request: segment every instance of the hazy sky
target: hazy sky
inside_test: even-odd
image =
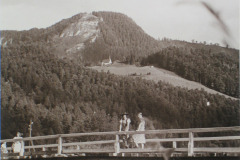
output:
[[[27,30],[35,27],[38,28],[45,28],[54,24],[63,19],[69,18],[74,15],[84,12],[101,11],[111,11],[123,13],[130,17],[148,34],[157,39],[165,37],[173,39],[192,41],[193,39],[199,42],[204,42],[203,41],[222,44],[222,40],[227,40],[231,47],[239,48],[239,0],[158,0],[0,0],[0,30]],[[202,1],[207,3],[216,11],[227,27],[229,31],[229,35],[225,34],[215,17],[202,5]]]

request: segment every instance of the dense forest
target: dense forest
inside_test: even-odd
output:
[[[174,46],[163,49],[160,51],[147,57],[142,59],[141,64],[144,65],[152,65],[172,71],[176,73],[182,77],[194,81],[199,82],[204,85],[220,92],[234,97],[239,97],[239,58],[238,51],[233,49],[227,52],[224,50],[221,52],[210,49],[202,48],[195,48],[195,49],[184,47],[179,48]]]
[[[137,123],[137,112],[142,111],[144,116],[148,118],[146,129],[183,128],[229,126],[239,125],[239,100],[227,99],[222,96],[209,94],[203,91],[195,90],[189,90],[172,86],[163,82],[155,83],[150,81],[128,77],[118,76],[107,73],[94,71],[67,59],[62,60],[50,53],[48,48],[38,43],[23,43],[16,45],[9,45],[1,50],[2,54],[1,73],[2,96],[1,103],[1,125],[2,139],[13,137],[17,131],[23,132],[27,137],[29,120],[33,119],[33,136],[63,133],[98,131],[110,131],[117,130],[120,116],[120,113],[128,112],[132,120],[131,127],[135,130]],[[205,104],[210,101],[210,106]]]

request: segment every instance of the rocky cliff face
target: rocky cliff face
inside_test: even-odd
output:
[[[54,38],[53,38],[57,45],[54,47],[58,50],[57,48],[61,48],[65,51],[61,54],[61,52],[57,53],[57,55],[61,58],[63,58],[67,57],[71,59],[77,57],[75,56],[81,57],[81,52],[84,50],[86,43],[93,43],[100,34],[99,22],[103,21],[102,19],[95,16],[90,13],[85,13],[81,18],[71,23],[62,31],[60,35],[55,35]]]
[[[79,36],[83,37],[87,39],[91,37],[93,38],[91,39],[95,39],[97,35],[98,35],[100,30],[98,28],[98,22],[103,20],[91,14],[85,14],[84,16],[74,23],[72,23],[66,28],[65,28],[60,36],[61,37],[68,37]]]

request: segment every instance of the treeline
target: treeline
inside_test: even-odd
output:
[[[239,97],[239,58],[237,50],[228,50],[228,52],[223,51],[221,52],[210,49],[202,48],[197,48],[191,49],[193,48],[179,47],[169,47],[162,50],[145,58],[142,59],[141,62],[142,65],[152,65],[172,71],[176,73],[182,77],[194,81],[199,82],[204,85],[210,88],[225,94],[235,97]]]
[[[238,100],[227,99],[222,96],[209,94],[203,91],[195,90],[189,90],[176,87],[161,82],[157,83],[141,79],[136,79],[129,77],[116,76],[108,73],[94,71],[67,59],[61,60],[50,53],[48,48],[38,43],[22,43],[18,45],[9,45],[1,50],[2,55],[1,72],[2,97],[1,98],[1,127],[2,139],[14,137],[17,131],[23,132],[26,137],[28,134],[28,126],[30,119],[34,122],[32,136],[63,133],[105,131],[109,131],[118,130],[120,114],[124,112],[128,112],[132,120],[132,129],[135,129],[137,125],[137,112],[143,112],[143,115],[149,119],[147,123],[147,129],[182,128],[207,127],[230,126],[239,125],[239,113]],[[205,104],[210,101],[210,106]]]

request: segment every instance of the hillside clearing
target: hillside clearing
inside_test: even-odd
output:
[[[170,71],[164,69],[158,68],[151,66],[138,67],[134,65],[128,65],[120,63],[114,63],[113,65],[107,66],[97,66],[89,67],[96,70],[100,72],[102,72],[100,71],[109,72],[113,74],[125,76],[140,77],[147,80],[152,80],[156,82],[161,81],[165,82],[177,87],[188,88],[186,89],[192,90],[196,89],[200,90],[202,89],[207,92],[213,94],[217,94],[225,96],[227,98],[236,99],[236,98],[229,96],[211,89],[206,87],[199,83],[193,81],[187,80],[181,77]]]

